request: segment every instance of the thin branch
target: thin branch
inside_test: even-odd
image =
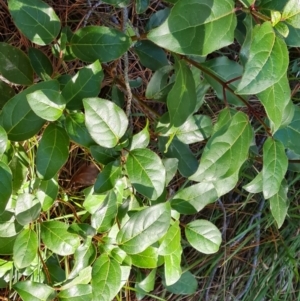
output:
[[[87,0],[87,3],[90,8],[86,15],[84,19],[83,26],[84,28],[87,24],[88,20],[95,9],[102,4],[102,0],[100,0],[96,3],[93,5],[92,5],[90,0]]]

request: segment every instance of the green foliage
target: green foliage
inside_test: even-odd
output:
[[[234,193],[250,199],[256,194],[267,200],[270,211],[268,218],[278,228],[283,226],[289,210],[289,190],[295,174],[300,170],[290,163],[298,163],[300,154],[300,111],[291,91],[287,71],[291,68],[289,59],[291,46],[299,46],[300,26],[300,2],[295,0],[277,1],[261,1],[260,6],[254,7],[254,1],[214,0],[168,0],[165,8],[149,15],[150,0],[124,1],[106,0],[104,5],[121,12],[125,21],[122,31],[118,24],[105,20],[99,25],[78,26],[76,30],[60,26],[67,20],[60,20],[53,7],[41,0],[8,0],[9,15],[30,47],[14,47],[9,39],[0,43],[0,255],[6,255],[0,263],[0,285],[9,288],[14,299],[17,293],[22,300],[83,300],[88,301],[122,299],[123,290],[133,290],[139,299],[152,294],[157,274],[161,277],[165,289],[172,294],[192,295],[197,289],[197,281],[182,257],[186,248],[205,254],[217,253],[223,247],[220,225],[199,217],[198,213],[221,198]],[[150,74],[146,83],[146,76],[128,80],[128,53]],[[142,30],[127,20],[126,7],[132,4],[135,16],[144,15],[149,19]],[[67,180],[64,175],[69,167],[77,164],[81,156],[89,159]],[[205,96],[208,90],[218,98],[212,106]],[[234,58],[223,54],[236,45]],[[114,74],[117,65],[124,74]],[[258,105],[264,116],[255,110]]]

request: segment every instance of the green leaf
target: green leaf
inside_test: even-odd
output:
[[[234,32],[236,25],[236,18],[234,10],[234,2],[229,0],[220,0],[209,2],[202,0],[183,0],[176,3],[172,9],[170,14],[165,22],[159,27],[152,30],[147,36],[148,39],[160,46],[176,53],[194,55],[206,55],[212,52],[228,45],[232,43],[234,39]],[[220,35],[220,29],[222,29],[222,35]]]
[[[13,237],[17,235],[22,229],[23,228],[17,221],[15,217],[14,213],[13,213],[9,211],[4,211],[0,216],[0,237],[1,239],[5,237]]]
[[[270,205],[270,209],[273,216],[277,223],[278,229],[282,226],[286,217],[289,205],[287,196],[288,188],[287,184],[285,180],[283,180],[280,186],[280,188],[278,192],[269,199]]]
[[[262,176],[262,172],[259,172],[252,181],[244,186],[242,188],[251,193],[259,193],[263,191],[263,185]]]
[[[288,29],[288,35],[285,40],[288,46],[295,47],[299,47],[300,45],[300,29],[297,29],[291,26],[287,25]]]
[[[111,4],[111,5],[119,7],[125,7],[129,5],[130,4],[130,0],[106,0],[102,2],[106,3]]]
[[[175,252],[180,244],[181,238],[181,234],[179,225],[179,221],[175,221],[170,227],[165,235],[162,239],[161,243],[158,250],[158,254],[163,256],[170,255]]]
[[[85,115],[82,113],[71,113],[66,116],[65,124],[65,128],[71,140],[75,141],[74,142],[86,147],[89,147],[95,143],[91,136],[90,135],[85,125]]]
[[[36,84],[19,93],[9,100],[5,105],[0,115],[0,123],[6,131],[10,140],[17,141],[21,141],[26,140],[30,138],[36,134],[42,127],[46,121],[35,114],[32,110],[27,101],[26,96],[31,93],[39,90],[43,90],[52,89],[54,84],[57,81],[48,81]]]
[[[101,64],[98,59],[92,64],[84,67],[77,72],[68,82],[62,91],[62,95],[66,100],[67,104],[67,108],[73,110],[81,109],[83,106],[82,99],[90,97],[95,97],[99,94],[101,87],[101,83],[104,76]]]
[[[119,290],[119,285],[121,281],[121,269],[119,263],[112,259],[106,254],[102,254],[96,261],[93,266],[92,273],[92,282],[91,280],[93,295],[93,300],[110,301],[115,297]]]
[[[100,146],[96,145],[92,145],[90,148],[91,153],[94,159],[98,162],[102,164],[106,165],[111,162],[115,161],[117,158],[121,156],[121,152],[116,150],[112,148],[107,148]]]
[[[67,289],[76,285],[81,284],[86,284],[90,283],[91,280],[92,268],[93,267],[89,266],[88,267],[81,269],[76,277],[62,286],[61,289]]]
[[[253,138],[253,131],[247,116],[243,112],[238,112],[233,116],[231,121],[229,124],[222,127],[211,137],[206,145],[201,158],[199,167],[195,174],[190,177],[190,179],[199,182],[207,182],[213,184],[219,196],[223,195],[233,189],[238,180],[238,174],[241,167],[248,157],[249,148]],[[221,166],[221,168],[216,168],[216,166]]]
[[[53,300],[54,297],[55,299],[55,290],[45,284],[40,283],[31,281],[20,281],[13,285],[13,287],[17,292],[19,294],[23,301],[49,301]]]
[[[166,175],[165,169],[160,158],[159,158],[157,154],[148,149],[136,149],[129,152],[126,163],[126,167],[129,179],[132,184],[137,191],[147,197],[154,200],[158,198],[162,194],[164,187]]]
[[[147,22],[145,29],[147,32],[154,28],[159,26],[166,20],[170,13],[170,9],[171,10],[169,7],[165,7],[165,8],[158,10],[150,16],[149,20]]]
[[[264,106],[270,122],[272,133],[275,133],[278,129],[286,126],[290,123],[293,118],[294,114],[294,106],[291,100],[291,96],[289,82],[285,74],[278,82],[273,85],[257,95],[257,96]]]
[[[188,241],[196,250],[205,254],[211,254],[217,252],[219,248],[222,241],[221,234],[217,227],[209,221],[205,220],[196,220],[191,222],[186,226],[185,230],[185,234]]]
[[[300,5],[299,1],[295,0],[289,0],[286,4],[283,10],[281,19],[283,22],[283,20],[290,25],[296,28],[300,29]]]
[[[104,201],[96,211],[96,212],[92,214],[91,219],[91,225],[100,233],[106,232],[112,227],[115,222],[115,218],[117,214],[117,200],[116,195],[114,191],[110,191],[107,195]]]
[[[270,87],[280,80],[287,71],[289,60],[287,47],[285,43],[281,38],[277,37],[270,22],[265,22],[261,25],[256,25],[253,31],[253,37],[250,49],[249,57],[245,67],[244,73],[235,93],[248,95],[251,94],[255,94],[263,91]]]
[[[294,116],[290,124],[288,125],[284,128],[279,130],[275,133],[274,138],[282,142],[286,148],[290,149],[291,150],[296,154],[300,154],[300,122],[300,108],[296,106],[295,107],[295,111]]]
[[[148,145],[150,141],[149,126],[149,121],[147,118],[146,125],[143,130],[136,134],[132,136],[132,140],[131,141],[129,150],[132,150],[138,148],[146,148]]]
[[[86,196],[85,200],[83,204],[84,208],[90,213],[92,214],[96,212],[97,209],[99,209],[99,207],[104,201],[106,197],[106,194],[98,195],[91,194],[91,195]]]
[[[11,171],[7,165],[5,163],[1,162],[0,163],[0,179],[1,177],[0,186],[0,215],[3,214],[4,211],[6,207],[12,193],[12,176]],[[1,238],[1,234],[0,236]]]
[[[92,300],[92,289],[91,285],[87,284],[78,284],[67,289],[60,291],[60,293],[58,295],[59,300],[62,301],[88,301]]]
[[[48,121],[54,121],[60,118],[66,106],[66,102],[59,90],[59,84],[56,80],[50,89],[46,89],[35,91],[26,95],[27,100],[31,108],[36,115]]]
[[[44,180],[48,180],[55,176],[56,174],[65,163],[69,155],[69,138],[67,134],[64,129],[54,124],[49,124],[44,132],[41,140],[38,147],[36,158],[36,166],[37,172],[39,177]]]
[[[177,61],[177,67],[175,67],[175,72],[176,78],[175,83],[172,88],[168,95],[167,99],[167,103],[171,124],[177,127],[181,126],[186,120],[194,111],[196,104],[196,95],[195,84],[193,76],[190,70],[184,61]]]
[[[23,229],[18,235],[14,245],[13,251],[14,261],[15,266],[19,269],[25,268],[30,265],[37,255],[38,243],[38,239],[37,235],[33,230],[29,229]]]
[[[6,133],[3,127],[0,126],[0,160],[2,156],[5,152],[7,146],[8,140],[7,134]]]
[[[56,221],[48,221],[41,224],[41,237],[44,243],[50,250],[59,255],[64,256],[73,254],[79,246],[80,242],[79,238],[77,235],[69,233],[67,230],[68,229],[68,225],[62,222]]]
[[[141,40],[143,41],[140,41],[135,44],[133,49],[137,54],[139,58],[142,65],[154,71],[160,69],[160,68],[169,64],[166,54],[162,49],[150,41],[145,40]]]
[[[117,240],[120,246],[126,253],[131,254],[136,254],[142,252],[165,235],[169,227],[171,215],[170,209],[170,205],[167,203],[162,203],[142,210],[132,215],[125,225],[121,228],[117,236]]]
[[[1,237],[0,240],[0,254],[3,255],[11,255],[13,252],[13,248],[16,238],[16,236],[11,236],[13,237]]]
[[[130,256],[132,260],[132,264],[137,267],[140,268],[151,269],[157,267],[158,263],[158,249],[151,246],[149,247],[143,251],[137,254],[133,254]]]
[[[0,111],[6,103],[15,95],[15,91],[14,90],[11,86],[4,82],[0,80],[0,93],[1,97],[0,102]]]
[[[164,256],[165,263],[164,264],[164,270],[165,282],[167,286],[173,285],[175,283],[179,280],[182,274],[181,263],[182,248],[180,244],[176,247],[176,248],[172,254]]]
[[[273,196],[279,191],[281,183],[284,177],[287,170],[288,164],[288,159],[285,153],[284,145],[279,141],[275,140],[269,137],[265,142],[263,148],[263,167],[262,172],[263,190],[264,198],[268,199]]]
[[[182,214],[194,214],[202,210],[206,205],[214,202],[218,199],[218,195],[216,190],[213,184],[204,182],[202,183],[195,184],[183,189],[178,191],[173,197],[170,202],[171,202],[171,207],[177,211]]]
[[[112,148],[118,144],[121,137],[125,134],[128,124],[128,120],[123,110],[113,103],[107,100],[98,98],[88,98],[83,100],[85,110],[86,120],[86,126],[88,130],[95,142],[101,146],[108,148]]]
[[[30,47],[28,51],[28,55],[32,66],[34,70],[41,79],[47,81],[45,80],[50,80],[53,72],[53,69],[52,64],[49,59],[41,50],[34,48]]]
[[[16,203],[15,213],[18,223],[24,226],[29,224],[37,219],[40,213],[41,209],[41,205],[39,201],[34,195],[28,193],[24,193],[19,195],[18,196]]]
[[[129,49],[131,42],[128,36],[122,32],[115,29],[102,26],[86,26],[76,31],[73,36],[71,40],[71,47],[72,51],[77,57],[83,61],[90,62],[94,62],[96,59],[102,62],[106,62],[114,60],[118,58],[122,55]]]
[[[116,161],[108,163],[102,170],[99,174],[94,185],[94,192],[97,193],[103,193],[109,190],[113,189],[117,181],[120,177],[121,176],[122,168],[119,160],[116,160]]]
[[[150,272],[141,282],[137,283],[138,288],[142,289],[143,291],[148,292],[152,291],[154,289],[156,274],[156,269],[154,269],[150,271]]]
[[[165,168],[166,172],[166,181],[165,186],[167,186],[171,181],[175,175],[177,171],[178,165],[178,159],[174,158],[165,158],[167,159],[163,159],[162,162]]]
[[[56,199],[58,193],[59,187],[56,179],[53,178],[47,181],[41,181],[37,193],[36,191],[36,195],[40,202],[42,206],[43,211],[48,211],[51,207]]]
[[[37,0],[9,0],[8,3],[9,10],[18,29],[30,40],[34,43],[40,45],[46,45],[51,43],[57,36],[60,30],[60,21],[54,10],[47,4],[43,1]]]
[[[23,85],[31,85],[33,82],[33,70],[29,60],[25,53],[18,48],[12,46],[6,43],[0,42],[0,71],[1,75],[9,81],[16,84]]]
[[[136,3],[136,12],[139,14],[143,13],[144,12],[145,12],[149,5],[149,2],[151,1],[147,0],[137,0]]]
[[[187,271],[188,272],[183,273],[177,282],[170,286],[166,286],[166,289],[170,292],[177,295],[190,295],[196,292],[198,287],[198,282],[195,278],[193,274],[191,272]]]

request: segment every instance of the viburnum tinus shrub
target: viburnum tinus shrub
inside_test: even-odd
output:
[[[162,6],[137,27],[128,20],[128,11],[137,18],[147,10],[150,0],[110,0],[94,3],[87,1],[85,21],[75,30],[62,26],[62,22],[49,4],[39,0],[7,0],[8,10],[16,28],[31,46],[24,51],[14,46],[8,40],[0,43],[1,102],[0,131],[0,284],[12,299],[17,293],[22,300],[113,300],[117,294],[119,301],[124,291],[135,290],[139,299],[152,292],[158,274],[166,289],[173,293],[193,294],[197,289],[197,281],[189,271],[183,273],[181,258],[184,245],[206,254],[217,252],[222,242],[220,230],[208,220],[196,218],[199,211],[234,190],[250,195],[260,194],[267,202],[278,228],[282,226],[288,210],[288,181],[284,178],[288,170],[300,171],[287,163],[300,159],[300,109],[292,101],[287,71],[289,64],[289,47],[299,46],[300,24],[300,2],[295,0],[268,1],[192,0],[164,1]],[[81,192],[80,201],[58,184],[63,167],[72,155],[70,145],[80,148],[95,164],[87,172],[97,173],[95,183]],[[140,64],[152,72],[144,94],[139,97],[133,93],[139,82],[129,81],[128,52],[133,53]],[[99,21],[100,25],[89,25],[89,17],[102,5],[121,14],[123,23]],[[105,98],[100,97],[105,75],[114,62],[123,65],[123,74],[116,75]],[[202,114],[206,102],[205,97],[208,90],[214,91],[223,108],[210,114]],[[137,131],[133,124],[132,105],[142,109],[146,127]],[[221,49],[233,45],[237,51],[235,57],[223,55]],[[144,99],[151,100],[151,105],[161,104],[165,111],[158,115]],[[67,66],[74,61],[79,67],[69,72],[57,66]],[[171,184],[175,176],[183,184],[175,190]],[[45,49],[51,49],[57,60],[51,60]],[[242,175],[248,170],[252,176],[246,183]],[[255,108],[259,104],[266,111],[262,116]],[[187,223],[181,222],[186,215],[195,216]],[[197,144],[198,153],[189,146]],[[129,278],[135,282],[135,288],[130,286]]]

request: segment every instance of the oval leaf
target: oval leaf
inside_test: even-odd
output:
[[[128,120],[123,110],[113,103],[107,100],[98,98],[88,98],[83,100],[86,116],[86,121],[85,119],[86,126],[93,139],[101,146],[108,148],[112,148],[118,144],[121,137],[125,134],[128,124]]]
[[[130,181],[137,191],[147,197],[154,200],[158,198],[162,194],[164,187],[166,175],[165,169],[160,158],[155,153],[148,149],[135,149],[129,153],[126,163],[126,167],[127,171]]]
[[[151,246],[141,252],[137,254],[133,254],[130,256],[133,265],[139,268],[151,269],[157,267],[158,263],[158,249]]]

